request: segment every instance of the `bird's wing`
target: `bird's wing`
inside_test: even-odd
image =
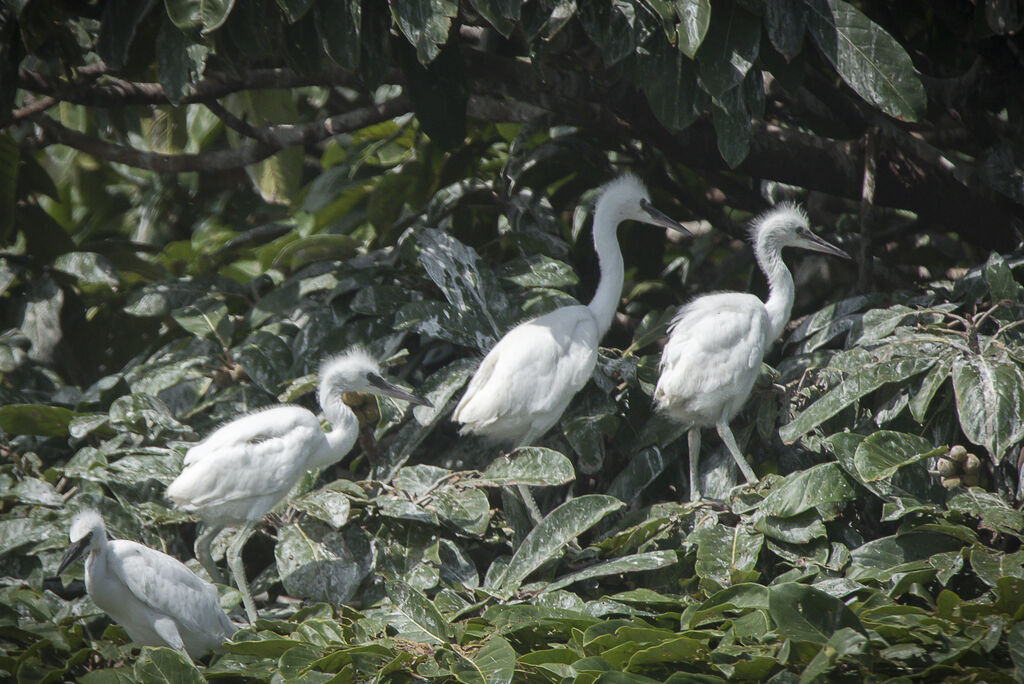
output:
[[[678,398],[720,390],[731,386],[741,376],[745,376],[759,367],[767,345],[767,336],[770,325],[763,303],[755,296],[742,293],[722,293],[698,298],[679,311],[670,328],[669,337],[662,354],[659,384]]]
[[[297,406],[279,406],[253,412],[233,420],[217,429],[205,439],[191,447],[185,455],[184,465],[188,466],[220,451],[223,447],[244,443],[256,443],[285,435],[297,425],[317,424],[315,417],[307,409]]]
[[[291,488],[307,467],[308,458],[326,439],[313,413],[297,407],[276,409],[246,416],[223,427],[210,439],[193,448],[203,447],[201,457],[186,462],[181,474],[168,487],[166,495],[180,507],[187,510],[285,492]],[[280,409],[294,409],[286,412]]]
[[[233,630],[233,625],[220,607],[216,588],[201,579],[178,560],[166,554],[129,540],[112,540],[108,564],[109,571],[140,601],[156,613],[174,618],[182,628],[189,631],[213,634],[224,633],[230,634]]]
[[[584,385],[592,373],[596,361],[597,327],[587,307],[575,306],[563,308],[519,325],[507,333],[487,355],[469,385],[453,416],[456,421],[463,423],[485,423],[508,415],[542,413],[558,408]]]

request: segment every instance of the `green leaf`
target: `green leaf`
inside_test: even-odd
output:
[[[506,38],[510,37],[516,22],[520,16],[521,0],[470,0],[470,5],[500,33]]]
[[[736,2],[719,2],[713,4],[710,28],[696,55],[704,88],[714,98],[719,98],[728,91],[740,85],[753,64],[758,53],[761,32],[759,19],[744,9]]]
[[[428,636],[438,643],[445,643],[451,639],[448,627],[448,622],[431,602],[421,593],[404,582],[395,580],[387,582],[386,587],[387,594],[398,610]]]
[[[901,467],[945,452],[947,447],[936,448],[924,438],[909,434],[889,431],[879,431],[870,435],[859,444],[854,455],[854,463],[858,473],[864,481],[869,482],[889,477]]]
[[[92,252],[68,252],[57,257],[53,263],[53,268],[74,277],[84,284],[111,286],[116,286],[120,281],[115,270],[102,255]]]
[[[351,507],[349,497],[342,492],[323,487],[305,495],[292,503],[296,508],[328,524],[335,530],[340,530],[348,521]]]
[[[405,50],[400,53],[406,89],[412,104],[412,108],[424,132],[436,144],[444,150],[454,149],[462,144],[466,136],[466,106],[468,99],[461,53],[456,47],[452,46],[439,51],[427,65],[414,58],[412,50]]]
[[[489,502],[485,493],[479,489],[471,488],[458,490],[448,487],[438,492],[431,506],[439,516],[447,520],[456,527],[471,535],[480,536],[486,533],[491,517]]]
[[[15,203],[17,195],[19,170],[20,149],[8,133],[2,133],[0,137],[0,245],[5,245],[9,243],[15,223]]]
[[[730,168],[735,168],[747,157],[752,135],[751,116],[748,110],[744,95],[744,88],[741,84],[721,94],[713,108],[713,120],[719,152]]]
[[[441,47],[447,42],[451,21],[457,15],[458,5],[452,0],[390,0],[392,14],[399,28],[416,50],[417,58],[421,64],[426,65],[433,61],[441,51]]]
[[[203,684],[205,680],[192,663],[182,654],[172,649],[164,647],[156,648],[144,647],[134,667],[134,679],[141,684]]]
[[[628,572],[647,571],[663,568],[676,563],[678,559],[675,551],[656,551],[646,553],[636,554],[599,563],[562,577],[543,587],[542,593],[558,590],[582,580]]]
[[[768,38],[777,51],[783,55],[787,60],[791,60],[800,53],[807,23],[808,9],[805,0],[774,0],[765,4],[764,24]]]
[[[226,20],[234,5],[235,0],[164,0],[167,13],[171,20],[180,30],[198,30],[202,33],[209,33],[221,27]]]
[[[502,455],[495,459],[482,475],[481,484],[493,486],[527,485],[532,486],[557,486],[575,480],[575,471],[569,459],[559,452],[541,447],[527,447],[518,449],[509,455]]]
[[[887,536],[867,542],[851,551],[851,567],[847,573],[848,578],[856,580],[865,577],[890,577],[893,568],[903,564],[927,559],[937,553],[960,550],[965,542],[949,535],[929,532],[913,532],[907,534]]]
[[[375,559],[371,543],[359,528],[350,526],[338,531],[316,520],[307,519],[281,528],[278,532],[278,542],[274,550],[278,573],[287,592],[296,597],[338,604],[348,603],[355,596],[362,582],[373,570]]]
[[[209,49],[205,46],[192,41],[165,16],[156,37],[156,61],[158,78],[169,101],[176,105],[191,92],[191,84],[197,81],[204,68]]]
[[[760,504],[760,509],[767,515],[777,517],[792,517],[819,505],[844,501],[855,498],[857,492],[851,480],[845,474],[837,463],[824,463],[812,467],[804,471],[789,475],[781,484],[772,489]]]
[[[758,577],[755,568],[757,558],[763,545],[764,538],[762,534],[742,524],[732,527],[718,524],[697,528],[687,538],[687,542],[697,544],[695,572],[703,581],[706,591],[716,591],[734,584],[747,581]]]
[[[921,423],[925,420],[927,409],[937,392],[943,385],[950,375],[955,354],[948,354],[940,357],[935,364],[922,379],[920,386],[911,398],[908,405],[911,415],[917,422]]]
[[[128,59],[131,46],[140,25],[157,0],[111,0],[103,4],[99,34],[96,44],[96,51],[106,64],[116,71],[122,69]]]
[[[228,315],[228,310],[222,296],[212,295],[200,299],[191,304],[187,305],[175,310],[172,315],[177,322],[187,331],[200,338],[206,338],[215,340],[225,346],[229,345],[234,329],[234,325]]]
[[[0,430],[10,435],[36,435],[52,437],[62,437],[68,435],[68,426],[73,418],[80,415],[73,411],[64,407],[32,404],[9,404],[0,407]]]
[[[663,41],[658,40],[654,42],[646,56],[640,56],[639,85],[644,92],[653,113],[665,127],[674,132],[682,131],[694,122],[699,115],[697,106],[698,88],[696,67],[692,61]]]
[[[328,56],[341,67],[347,70],[354,71],[359,65],[361,49],[361,6],[359,0],[321,0],[314,5],[317,28],[321,39],[321,45]]]
[[[868,648],[868,638],[862,633],[848,627],[844,627],[834,632],[803,671],[799,680],[800,684],[807,684],[817,681],[821,681],[821,677],[832,671],[846,657],[863,653]]]
[[[675,11],[679,19],[679,25],[677,30],[678,40],[678,49],[692,60],[695,56],[705,37],[710,23],[712,9],[710,0],[673,0]]]
[[[1024,673],[1024,621],[1017,621],[1009,631],[1008,640],[1008,645],[1011,658],[1018,678]]]
[[[837,631],[847,628],[863,635],[865,630],[856,616],[841,600],[812,587],[795,583],[783,583],[769,587],[769,611],[779,633],[794,640],[825,644]]]
[[[475,684],[510,684],[515,673],[516,659],[516,653],[508,641],[500,636],[495,635],[484,641],[480,649],[470,657],[462,657],[459,664],[462,666],[454,670],[455,677],[461,682],[471,682]]]
[[[1012,271],[1000,254],[992,252],[983,268],[982,274],[993,300],[1003,300],[1020,301],[1021,286],[1015,280]]]
[[[502,279],[523,287],[546,287],[555,288],[571,286],[578,284],[578,277],[569,265],[562,261],[556,260],[541,254],[532,254],[503,264],[496,270],[496,274]]]
[[[893,37],[854,6],[842,0],[827,0],[823,3],[807,3],[810,13],[808,25],[811,34],[819,48],[843,79],[858,95],[887,114],[908,121],[915,121],[925,112],[926,102],[925,92],[909,55]]]
[[[1007,449],[1024,439],[1024,384],[1024,376],[1017,364],[986,356],[973,354],[967,357],[958,357],[953,362],[952,375],[959,420],[963,432],[972,443],[985,447],[994,463],[1000,463]]]
[[[592,527],[608,514],[617,510],[623,506],[622,502],[610,496],[591,494],[573,499],[559,506],[550,513],[528,534],[511,559],[501,580],[500,591],[505,594],[513,594],[527,576],[555,555],[573,539]]]
[[[576,13],[580,23],[588,37],[597,47],[606,65],[613,66],[635,51],[635,30],[634,25],[636,21],[635,7],[626,2],[612,0],[612,2],[585,2],[579,4]]]
[[[315,0],[276,0],[278,5],[283,11],[288,22],[293,23],[298,21],[306,15]]]
[[[900,382],[927,370],[936,363],[936,357],[922,357],[917,355],[886,358],[882,363],[870,365],[848,376],[836,387],[821,397],[779,430],[780,438],[787,443],[791,443],[869,393],[890,382]]]

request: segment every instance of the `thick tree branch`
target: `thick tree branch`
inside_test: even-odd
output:
[[[223,171],[235,169],[260,161],[287,147],[315,143],[337,134],[349,132],[396,117],[409,111],[410,104],[406,96],[400,96],[381,104],[363,108],[307,124],[271,126],[263,129],[266,142],[257,141],[234,149],[218,150],[196,154],[171,155],[142,151],[100,140],[67,128],[44,114],[32,119],[44,132],[36,145],[62,144],[80,150],[100,159],[164,173],[177,173],[191,171]]]

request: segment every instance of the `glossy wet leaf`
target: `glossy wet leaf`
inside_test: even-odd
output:
[[[934,448],[927,440],[914,435],[889,431],[879,431],[870,435],[858,445],[854,457],[854,463],[861,478],[865,481],[872,481],[888,477],[904,466],[945,452],[945,447]]]
[[[608,514],[621,508],[623,504],[612,496],[590,494],[573,499],[556,508],[543,519],[523,541],[512,557],[501,579],[500,590],[509,594],[515,591],[527,576],[559,552],[570,541],[593,526]]]
[[[11,435],[37,435],[57,437],[68,435],[68,425],[77,414],[67,408],[58,406],[48,406],[33,404],[10,404],[0,407],[0,429]]]
[[[449,640],[450,636],[447,622],[430,601],[415,589],[400,581],[388,581],[387,586],[387,594],[398,610],[434,642],[443,643]]]
[[[1019,420],[1024,413],[1024,376],[1018,364],[983,355],[973,355],[953,360],[952,375],[960,423],[965,435],[974,443],[986,447],[993,462],[1000,463],[1008,448],[1024,439],[1024,421]]]
[[[278,572],[286,591],[297,598],[346,604],[355,596],[363,580],[372,570],[374,563],[373,546],[357,528],[337,531],[315,520],[307,520],[281,528],[278,533],[278,542],[274,550]]]
[[[849,629],[863,635],[864,629],[856,616],[843,602],[815,588],[795,583],[785,583],[771,587],[769,595],[769,612],[779,632],[795,640],[825,644],[835,634],[843,629]]]
[[[575,479],[575,471],[569,459],[559,452],[541,447],[528,447],[515,450],[512,454],[500,456],[493,461],[482,474],[482,484],[497,486],[519,485],[542,486],[553,486],[567,483]]]
[[[816,506],[849,500],[856,496],[856,489],[837,463],[824,463],[788,476],[785,481],[773,488],[759,506],[767,515],[779,517],[789,517],[797,515]]]
[[[925,112],[925,92],[910,57],[901,45],[881,27],[852,5],[842,0],[828,0],[822,3],[808,3],[809,12],[808,27],[819,49],[849,86],[863,98],[891,116],[913,122]]]

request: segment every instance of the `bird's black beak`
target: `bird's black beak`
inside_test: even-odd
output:
[[[90,532],[77,541],[70,544],[65,553],[59,565],[57,572],[58,576],[87,549],[91,540],[92,533]]]
[[[369,373],[367,377],[368,382],[377,390],[375,393],[406,401],[413,404],[433,407],[432,403],[426,399],[410,393],[390,383],[377,374]]]
[[[680,224],[656,208],[647,199],[640,199],[640,205],[646,216],[643,220],[647,223],[676,231],[686,235],[691,235],[690,231],[685,228]]]
[[[852,259],[848,253],[813,233],[809,232],[806,236],[802,236],[805,242],[802,246],[811,250],[840,257],[847,259]]]

